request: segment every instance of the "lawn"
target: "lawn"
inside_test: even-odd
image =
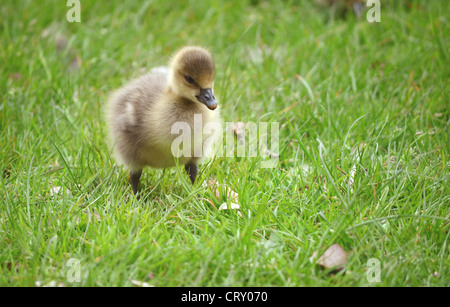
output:
[[[449,226],[450,214],[449,78],[450,6],[444,1],[381,1],[381,22],[368,23],[365,12],[359,20],[351,12],[343,16],[308,1],[183,1],[81,1],[81,22],[68,22],[66,1],[1,1],[0,12],[0,286],[131,286],[143,283],[154,286],[450,286]],[[215,92],[224,122],[257,122],[279,123],[279,160],[276,168],[262,168],[262,157],[216,157],[201,164],[199,180],[193,188],[182,169],[146,170],[141,180],[142,200],[133,197],[126,170],[115,162],[107,143],[107,131],[103,113],[110,92],[155,66],[165,65],[174,51],[187,44],[203,45],[213,51],[216,63]],[[314,251],[322,252],[337,243],[348,253],[344,270],[325,269],[310,259]],[[240,210],[217,210],[222,203],[231,201],[224,192],[216,198],[214,186],[201,184],[211,178],[238,193]],[[372,264],[377,264],[379,280],[371,280]]]

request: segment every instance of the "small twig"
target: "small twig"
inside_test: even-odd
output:
[[[347,175],[347,173],[342,170],[339,166],[336,166],[336,167],[342,174]]]

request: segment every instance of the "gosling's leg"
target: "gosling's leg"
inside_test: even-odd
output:
[[[139,181],[141,177],[142,173],[142,170],[134,170],[129,172],[130,180],[132,186],[133,192],[136,196],[138,192],[138,187]]]
[[[192,183],[193,184],[194,184],[198,173],[198,168],[196,164],[192,162],[190,162],[186,164],[185,167],[186,172],[189,174],[190,179]]]

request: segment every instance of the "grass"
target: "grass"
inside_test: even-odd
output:
[[[449,286],[449,162],[449,79],[450,7],[443,1],[382,1],[381,23],[369,23],[364,19],[331,17],[328,11],[307,1],[269,3],[264,1],[207,2],[191,1],[175,4],[164,1],[81,1],[81,23],[68,23],[65,2],[6,1],[0,5],[0,186],[0,286],[64,285],[69,286],[132,286],[132,279],[158,286]],[[217,211],[226,198],[215,199],[212,187],[191,186],[182,170],[145,171],[140,184],[147,199],[138,202],[132,195],[126,171],[116,164],[105,141],[106,127],[101,117],[109,92],[151,68],[166,63],[171,53],[185,44],[202,44],[214,52],[217,68],[215,88],[225,122],[280,122],[280,161],[275,169],[263,169],[259,158],[216,158],[201,167],[201,181],[211,177],[233,188],[239,195],[240,213],[235,210]],[[349,253],[345,271],[330,274],[308,260],[315,250],[323,250],[337,242]],[[368,260],[374,258],[380,261],[381,283],[370,283],[366,277]],[[67,265],[71,257],[80,261],[80,282],[68,280],[72,267]],[[199,192],[213,203],[197,198]],[[55,187],[61,187],[60,193],[51,193]]]

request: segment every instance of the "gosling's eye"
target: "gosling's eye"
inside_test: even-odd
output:
[[[190,84],[195,84],[195,83],[192,77],[186,75],[185,78],[186,81]]]

